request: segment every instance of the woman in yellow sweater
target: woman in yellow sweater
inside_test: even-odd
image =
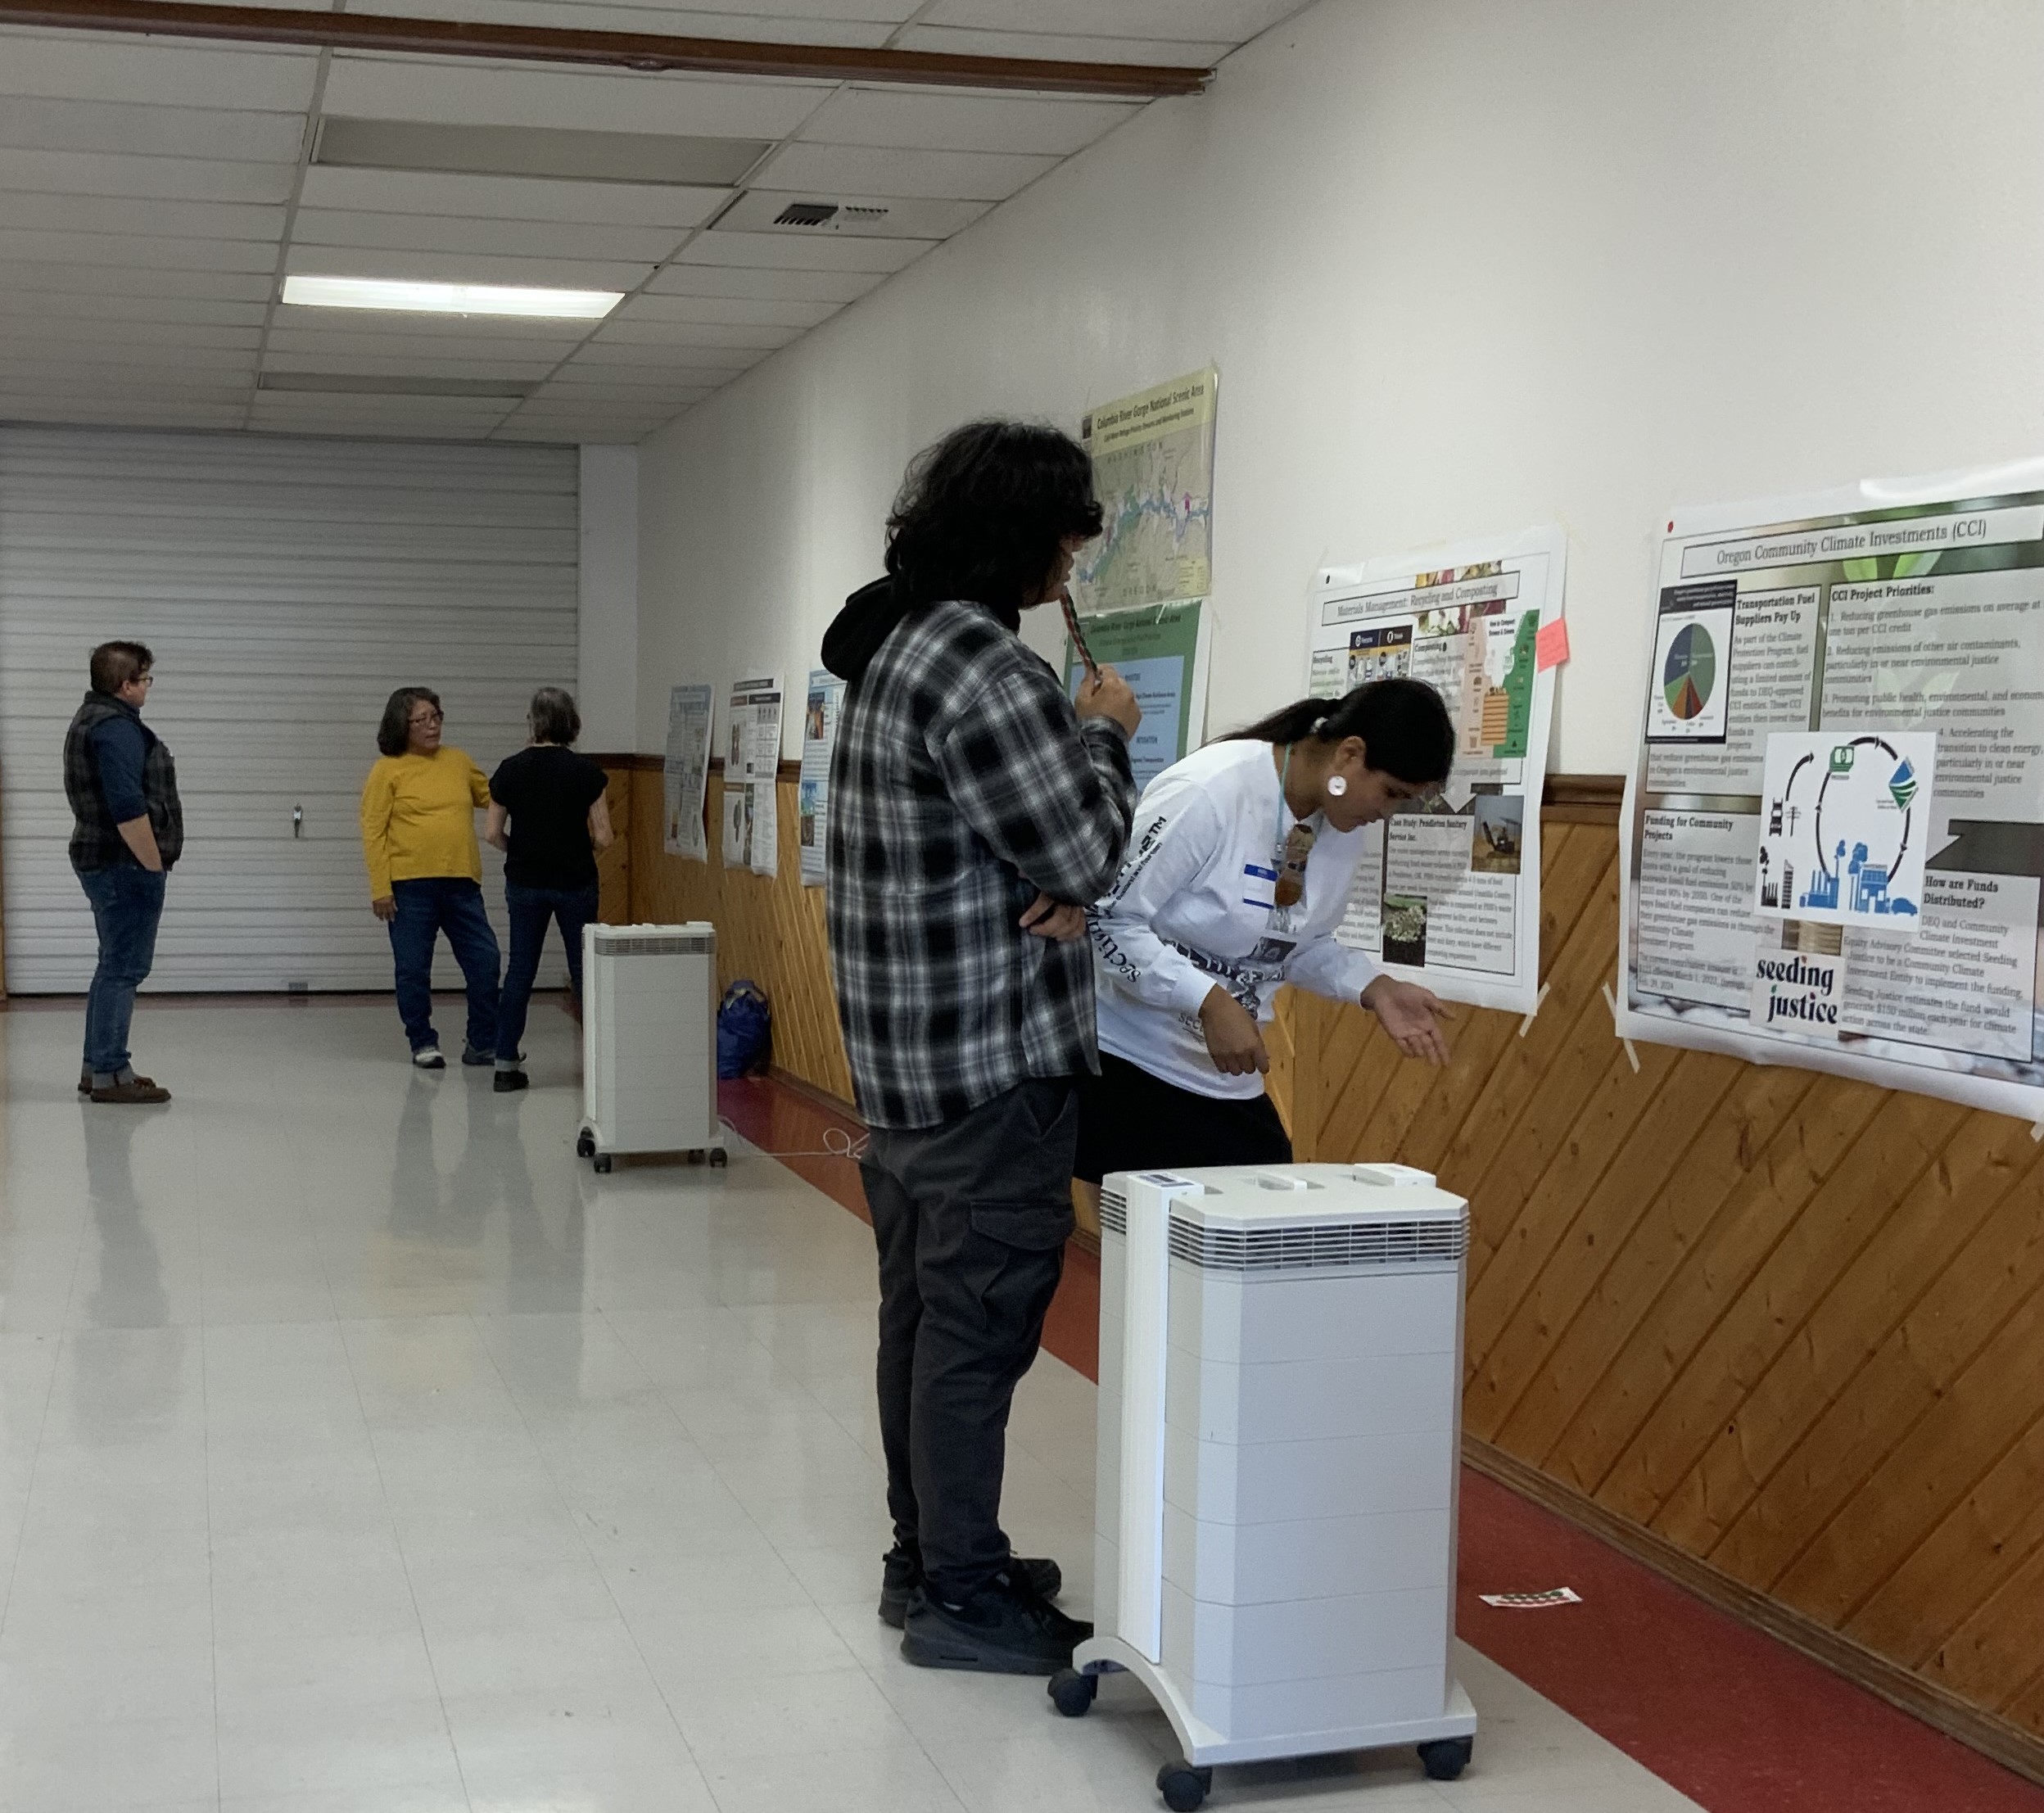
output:
[[[436,1071],[446,1067],[432,1022],[431,973],[437,934],[443,932],[467,983],[468,1014],[464,1065],[487,1067],[495,1060],[500,950],[484,907],[474,813],[491,803],[484,773],[464,752],[441,744],[443,715],[438,694],[423,687],[404,687],[390,695],[377,736],[382,756],[371,770],[362,798],[361,823],[373,912],[387,925],[395,960],[396,999],[416,1068]]]

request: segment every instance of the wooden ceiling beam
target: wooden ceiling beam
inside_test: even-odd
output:
[[[180,3],[180,0],[0,0],[0,25],[395,54],[599,66],[644,73],[685,73],[1003,90],[1142,101],[1196,93],[1210,79],[1210,69],[999,57],[889,49],[780,43],[261,7]]]

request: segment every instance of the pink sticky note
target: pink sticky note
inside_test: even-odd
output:
[[[1557,619],[1541,626],[1536,635],[1536,671],[1544,671],[1565,662],[1570,657],[1570,642],[1566,619]]]

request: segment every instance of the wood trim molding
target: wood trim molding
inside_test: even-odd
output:
[[[1626,778],[1621,775],[1558,774],[1546,775],[1541,808],[1543,817],[1566,821],[1616,825],[1619,821]]]
[[[1692,1554],[1479,1437],[1463,1435],[1463,1459],[1471,1467],[1578,1526],[1734,1618],[1773,1637],[1861,1687],[2027,1779],[2044,1784],[2044,1740],[1973,1706],[1793,1608],[1734,1580]]]
[[[1146,100],[1197,93],[1213,75],[1207,67],[1115,64],[776,43],[251,6],[182,3],[182,0],[0,0],[0,24],[409,55],[594,66],[653,74],[679,72],[973,88]]]

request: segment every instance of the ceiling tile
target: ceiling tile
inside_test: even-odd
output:
[[[520,360],[493,355],[466,359],[449,355],[414,355],[387,352],[335,353],[272,349],[265,353],[264,369],[328,374],[498,378],[528,384],[540,382],[559,361],[553,357]]]
[[[701,382],[719,383],[758,363],[767,355],[769,349],[709,347],[675,350],[666,357],[658,356],[653,348],[613,347],[592,357],[590,349],[581,350],[563,367],[552,382],[566,383],[589,378],[613,384],[641,383],[654,387],[675,387]]]
[[[795,234],[729,231],[718,228],[697,235],[676,255],[676,264],[751,269],[776,269],[889,274],[906,267],[939,242],[924,240],[833,237],[813,238]]]
[[[796,129],[830,93],[830,84],[604,73],[414,60],[401,61],[343,56],[334,59],[321,105],[326,112],[362,118],[584,129],[777,139]]]
[[[0,228],[0,266],[11,267],[16,260],[39,260],[90,265],[102,264],[157,269],[267,274],[274,269],[277,246],[259,242],[143,237],[132,234],[77,233]]]
[[[413,328],[436,321],[434,317],[411,315],[373,316],[357,312],[279,308],[266,341],[273,357],[288,353],[430,357],[446,356],[556,361],[569,354],[586,334],[588,323],[562,323],[567,332],[553,337],[486,331],[462,333],[460,328],[484,329],[487,318],[447,318],[447,332],[410,332]],[[363,323],[380,319],[385,323],[384,332],[360,331]],[[507,320],[501,326],[529,329],[541,323]],[[333,325],[308,323],[309,314],[329,317]]]
[[[835,95],[807,122],[798,136],[803,141],[871,147],[1066,156],[1082,149],[1140,111],[1138,105],[980,93],[964,93],[902,88],[851,88]]]
[[[0,313],[7,355],[38,348],[93,347],[147,348],[151,359],[171,358],[176,348],[240,349],[252,356],[262,341],[260,319],[239,325],[155,320],[111,320],[81,316],[68,310],[50,311],[40,319]]]
[[[319,62],[317,52],[210,45],[201,47],[86,34],[45,34],[0,30],[0,95],[150,105],[174,96],[179,105],[301,113],[311,104]]]
[[[701,347],[766,351],[781,347],[798,337],[798,328],[770,325],[710,323],[621,322],[606,324],[577,354],[577,359],[626,358],[640,360],[655,359],[669,348],[679,353]]]
[[[275,287],[271,274],[201,269],[179,270],[132,266],[106,265],[61,260],[33,261],[7,260],[6,283],[15,293],[59,296],[81,293],[89,296],[208,300],[266,303]]]
[[[207,324],[260,329],[267,314],[267,305],[261,301],[236,301],[201,297],[113,295],[84,291],[54,292],[0,287],[0,318],[12,322],[48,316],[84,327],[100,323],[129,323],[144,328],[157,324]]]
[[[8,101],[0,110],[0,147],[296,163],[301,151],[305,127],[301,115],[168,106],[133,106],[120,103],[28,98]]]
[[[292,224],[293,249],[320,246],[351,247],[451,254],[473,253],[539,258],[625,260],[650,265],[661,262],[676,248],[686,228],[595,225],[301,208]]]
[[[1056,165],[1056,157],[1016,153],[920,151],[813,144],[799,142],[785,146],[769,160],[750,187],[776,191],[814,191],[828,198],[839,195],[990,201],[1004,200]]]
[[[283,233],[287,210],[282,206],[165,200],[124,197],[64,195],[0,189],[0,228],[49,229],[67,232],[127,235],[187,236],[218,240],[262,241],[274,248]]]
[[[629,292],[638,288],[652,273],[653,263],[559,260],[460,253],[293,245],[286,255],[286,268],[290,273],[314,275],[578,288]]]
[[[729,267],[676,263],[658,273],[649,286],[650,294],[635,301],[635,313],[658,314],[649,305],[663,297],[750,297],[848,303],[864,295],[885,280],[885,274]]]
[[[816,325],[839,310],[841,303],[780,298],[667,296],[632,299],[608,318],[605,332],[629,338],[639,326],[649,329],[647,337],[656,337],[670,325],[702,323],[759,323],[805,328]]]
[[[556,401],[590,410],[607,407],[653,411],[664,408],[678,408],[708,394],[729,379],[730,373],[704,374],[699,380],[685,383],[639,382],[627,385],[572,383],[556,379],[541,387],[531,400]]]
[[[729,189],[340,168],[314,164],[306,170],[300,203],[306,208],[618,226],[690,228],[707,219],[732,192]]]
[[[1099,36],[1074,36],[1014,29],[985,29],[918,25],[909,29],[898,39],[899,48],[948,54],[1129,64],[1144,66],[1210,66],[1237,47],[1232,40],[1213,38],[1173,39]]]
[[[956,26],[1087,38],[1117,38],[1169,42],[1216,41],[1237,46],[1289,16],[1304,10],[1309,0],[937,0],[918,20],[926,27]]]
[[[132,399],[86,399],[70,396],[31,396],[0,391],[0,414],[20,421],[61,423],[66,425],[236,429],[242,426],[245,405],[239,402],[210,404],[193,401],[161,403]]]
[[[46,151],[0,148],[0,189],[90,196],[152,197],[200,201],[283,204],[289,201],[296,170],[293,162],[262,163],[78,151]]]

